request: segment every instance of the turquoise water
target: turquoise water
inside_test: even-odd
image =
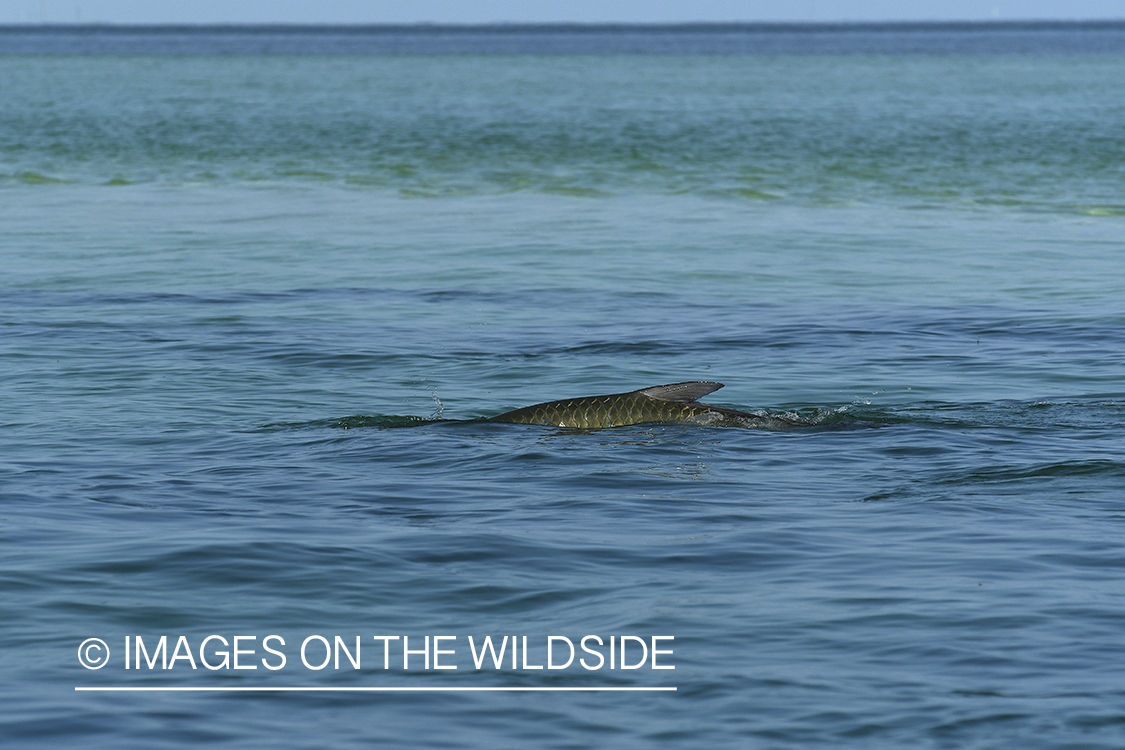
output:
[[[1083,51],[1089,28],[1018,29],[1018,50],[1001,26],[992,50],[969,30],[904,30],[868,55],[845,30],[823,30],[785,54],[644,54],[634,32],[572,43],[633,45],[607,54],[512,54],[501,30],[483,52],[356,54],[353,36],[337,40],[347,54],[12,54],[0,55],[0,328],[0,734],[25,747],[370,747],[807,747],[1116,748],[1125,743],[1123,370],[1125,190],[1125,31],[1100,29],[1096,49]],[[708,402],[787,415],[801,426],[770,430],[647,425],[588,432],[473,421],[530,403],[699,379],[726,383]],[[675,670],[584,668],[544,669],[548,636],[659,637]],[[89,692],[84,688],[455,688],[457,692]],[[314,635],[362,647],[362,663],[304,667],[300,643]],[[528,638],[527,661],[473,664],[484,636]],[[207,636],[243,637],[243,670],[207,668],[224,648]],[[111,652],[105,669],[84,669],[76,651],[87,638],[102,638]],[[456,636],[437,658],[457,670],[424,668],[425,637]],[[664,688],[676,691],[472,692],[470,688]],[[173,666],[137,664],[136,638],[151,656],[162,635]],[[263,647],[266,635],[284,638],[285,667]],[[262,31],[252,48],[296,41]],[[409,636],[409,669],[396,642],[372,637]],[[314,638],[308,660],[317,666],[327,652]]]

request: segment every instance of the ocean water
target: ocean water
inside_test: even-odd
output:
[[[1125,26],[987,26],[484,29],[4,29],[0,41],[0,734],[11,747],[323,747],[1122,748],[1125,734]],[[554,398],[612,393],[687,379],[726,383],[708,402],[787,416],[795,425],[770,430],[648,424],[594,431],[486,423],[479,418]]]

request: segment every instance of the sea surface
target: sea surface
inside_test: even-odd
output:
[[[11,748],[935,748],[1125,748],[1125,26],[1118,23],[900,26],[237,28],[12,27],[0,30],[0,739]],[[707,402],[786,417],[761,430],[654,423],[591,431],[482,422],[481,418],[533,403],[692,380],[724,382]]]

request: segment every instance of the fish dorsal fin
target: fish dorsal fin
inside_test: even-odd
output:
[[[693,381],[657,386],[642,389],[636,392],[654,399],[677,403],[691,403],[723,387],[722,383],[707,381]]]

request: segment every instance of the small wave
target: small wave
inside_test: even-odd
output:
[[[1093,205],[1089,206],[1083,206],[1078,208],[1079,213],[1090,216],[1118,217],[1125,216],[1125,205]]]
[[[1086,476],[1109,477],[1125,476],[1125,464],[1119,461],[1104,459],[1082,459],[1040,463],[1028,466],[1008,466],[979,470],[957,478],[958,483],[969,481],[981,483],[999,483],[1016,482],[1031,479]]]
[[[345,430],[361,428],[374,428],[385,429],[422,426],[442,422],[446,422],[451,420],[425,418],[411,415],[353,415],[342,417],[316,420],[301,422],[285,422],[264,424],[260,427],[259,431],[281,431],[328,428]]]
[[[13,181],[29,185],[58,184],[72,184],[74,180],[53,177],[32,171],[23,171],[10,176]]]

